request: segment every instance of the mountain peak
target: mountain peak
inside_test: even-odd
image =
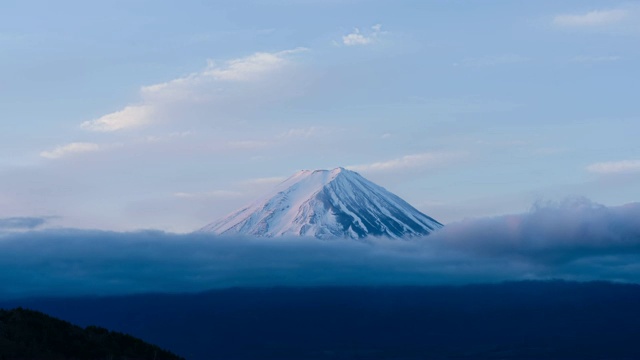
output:
[[[422,213],[397,196],[366,179],[356,172],[340,167],[329,170],[301,170],[281,183],[272,191],[249,205],[220,220],[206,226],[200,231],[221,234],[236,233],[267,237],[288,235],[305,236],[314,236],[320,238],[340,237],[361,238],[368,236],[381,236],[397,238],[426,235],[443,226],[439,222]]]
[[[336,176],[341,173],[346,172],[355,173],[352,171],[346,169],[342,167],[338,167],[330,170],[326,169],[319,169],[309,170],[307,169],[296,172],[292,177],[301,176],[306,176],[316,174],[323,174],[327,173],[332,176]]]

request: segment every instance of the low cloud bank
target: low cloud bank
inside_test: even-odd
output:
[[[376,239],[362,242],[342,239],[323,241],[310,238],[282,238],[274,239],[198,234],[179,235],[153,231],[125,233],[75,230],[48,230],[25,232],[7,232],[0,236],[0,297],[42,296],[197,291],[214,288],[238,286],[325,285],[398,285],[449,284],[529,279],[603,280],[640,282],[640,202],[618,207],[605,207],[581,198],[560,203],[537,205],[528,213],[490,218],[473,219],[451,224],[430,236],[407,241]]]

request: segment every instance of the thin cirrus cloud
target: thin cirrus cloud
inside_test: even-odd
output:
[[[382,24],[377,24],[372,26],[370,32],[366,33],[361,32],[359,28],[355,28],[352,32],[346,35],[342,36],[342,43],[347,46],[357,46],[368,45],[374,43],[378,37],[380,35],[384,33],[381,29],[382,29]]]
[[[155,122],[162,109],[172,104],[205,101],[210,99],[209,94],[200,94],[208,90],[202,86],[232,82],[247,82],[256,81],[287,66],[290,62],[289,57],[293,54],[308,51],[305,47],[271,53],[265,52],[259,52],[246,57],[229,60],[221,66],[210,60],[204,70],[165,82],[141,87],[140,92],[143,100],[139,104],[126,106],[121,110],[107,114],[96,119],[83,122],[80,127],[85,130],[99,132],[114,132],[147,126]]]
[[[594,173],[605,175],[610,174],[640,173],[640,160],[623,160],[621,161],[602,162],[591,164],[586,167],[587,171]]]
[[[426,152],[428,153],[423,153],[407,155],[397,158],[385,161],[349,166],[346,167],[351,170],[363,172],[386,172],[410,169],[415,168],[429,168],[443,165],[452,161],[458,160],[464,157],[466,155],[461,152]]]
[[[40,154],[41,157],[49,159],[58,159],[70,155],[91,152],[96,152],[101,150],[103,148],[98,144],[94,143],[82,142],[76,142],[56,147],[53,150],[43,151]]]
[[[628,17],[629,13],[626,9],[611,9],[609,10],[596,10],[580,14],[564,14],[555,16],[553,22],[555,25],[565,27],[591,27],[608,25],[617,23]]]

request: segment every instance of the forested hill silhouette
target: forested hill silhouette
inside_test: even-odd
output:
[[[131,336],[94,326],[82,328],[39,312],[20,308],[10,310],[0,310],[0,359],[4,360],[15,359],[108,359],[116,360],[147,359],[184,359],[156,346],[151,345]]]

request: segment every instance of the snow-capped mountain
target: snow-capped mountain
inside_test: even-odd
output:
[[[337,168],[332,170],[306,170],[300,171],[281,183],[272,191],[260,199],[220,220],[206,226],[199,231],[220,234],[240,233],[248,235],[269,237],[286,235],[313,236],[320,238],[342,237],[361,238],[368,236],[378,236],[398,238],[426,235],[444,226],[432,218],[422,213],[397,196],[366,179],[357,173],[343,168]]]

